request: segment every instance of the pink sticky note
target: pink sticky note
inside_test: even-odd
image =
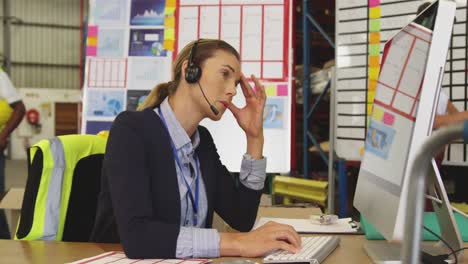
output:
[[[285,84],[280,84],[278,85],[277,86],[277,96],[287,96],[288,94],[288,86]]]
[[[368,4],[370,8],[371,7],[378,6],[380,5],[380,0],[369,0]]]
[[[395,118],[396,117],[392,114],[387,112],[385,112],[383,118],[383,123],[387,125],[393,126]]]
[[[88,31],[87,33],[89,37],[97,37],[98,33],[98,26],[88,26]]]
[[[97,54],[97,46],[87,46],[86,51],[86,56],[96,56]]]

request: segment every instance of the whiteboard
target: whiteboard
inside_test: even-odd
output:
[[[157,84],[171,80],[171,66],[178,50],[190,42],[200,38],[223,39],[237,49],[241,56],[241,67],[246,76],[253,74],[260,78],[265,87],[268,96],[264,113],[264,155],[267,159],[267,173],[286,173],[290,171],[291,141],[292,78],[292,11],[289,0],[179,0],[175,1],[159,0],[90,0],[90,12],[86,40],[86,57],[81,124],[81,132],[85,134],[95,134],[103,130],[109,130],[115,117],[122,111],[136,109],[146,96]],[[223,164],[231,171],[239,172],[242,157],[246,150],[245,133],[240,129],[231,113],[227,110],[220,122],[204,121],[200,124],[206,126],[212,134]],[[246,104],[241,92],[232,100],[239,108]]]
[[[368,126],[367,118],[370,114],[369,87],[369,80],[370,32],[377,28],[380,35],[380,56],[382,52],[384,43],[416,16],[417,7],[424,1],[416,0],[401,1],[391,0],[353,0],[351,1],[337,1],[336,12],[336,87],[335,124],[335,149],[339,157],[349,160],[361,160],[361,155]],[[468,97],[467,93],[468,87],[466,76],[467,66],[467,11],[467,0],[457,1],[456,19],[443,82],[442,89],[460,111],[468,110]],[[447,150],[445,163],[456,165],[466,165],[467,159],[467,150],[466,145],[461,143],[450,144]],[[377,2],[380,9],[380,16],[373,19],[370,6]]]

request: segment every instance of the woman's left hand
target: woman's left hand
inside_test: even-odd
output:
[[[245,132],[248,138],[256,138],[263,137],[263,112],[266,100],[266,93],[264,87],[257,78],[253,74],[251,77],[255,84],[256,92],[252,88],[243,74],[241,72],[240,81],[240,85],[243,93],[246,100],[246,105],[241,109],[237,108],[234,104],[230,103],[226,106],[233,114],[237,121],[239,125]]]

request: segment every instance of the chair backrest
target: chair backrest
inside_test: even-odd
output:
[[[28,150],[28,176],[20,219],[17,229],[15,239],[28,240],[42,240],[73,241],[77,242],[88,241],[93,227],[96,210],[98,196],[100,188],[102,160],[103,160],[106,142],[105,138],[93,135],[66,135],[47,140],[42,140]]]

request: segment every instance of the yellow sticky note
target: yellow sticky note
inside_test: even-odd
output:
[[[377,7],[371,7],[369,13],[369,18],[371,19],[380,18],[381,16],[381,7],[379,6],[375,6]]]
[[[372,67],[370,67],[368,71],[370,81],[371,80],[378,80],[379,72],[379,68],[377,67],[370,68]]]
[[[368,91],[367,94],[367,102],[369,103],[373,103],[375,96],[375,91]]]
[[[175,28],[175,17],[173,16],[165,16],[164,21],[164,27],[167,28]]]
[[[174,40],[164,40],[163,47],[166,50],[173,51],[174,49]]]
[[[370,39],[370,43],[373,44],[380,44],[380,33],[378,32],[373,32],[369,34]]]
[[[376,107],[375,109],[374,107],[372,114],[372,118],[377,121],[382,121],[383,119],[384,113],[383,109]]]
[[[364,147],[361,147],[359,151],[360,152],[360,156],[363,156],[364,154]]]
[[[165,29],[164,30],[164,40],[174,40],[175,38],[175,30],[172,28],[167,28]]]
[[[379,68],[380,59],[379,56],[369,56],[369,67],[374,68]]]
[[[277,90],[275,85],[269,85],[265,86],[265,91],[267,96],[276,96],[277,94]]]
[[[367,107],[367,116],[370,117],[372,112],[373,106],[373,104],[369,104],[368,102]],[[369,120],[366,121],[369,122]]]
[[[377,80],[369,80],[368,85],[368,90],[371,91],[375,91],[377,86]]]
[[[166,16],[173,15],[175,10],[175,7],[171,7],[167,6],[165,8],[165,14]]]
[[[176,0],[166,0],[166,7],[175,7],[176,5]]]
[[[97,37],[88,37],[87,40],[87,46],[97,46]]]

